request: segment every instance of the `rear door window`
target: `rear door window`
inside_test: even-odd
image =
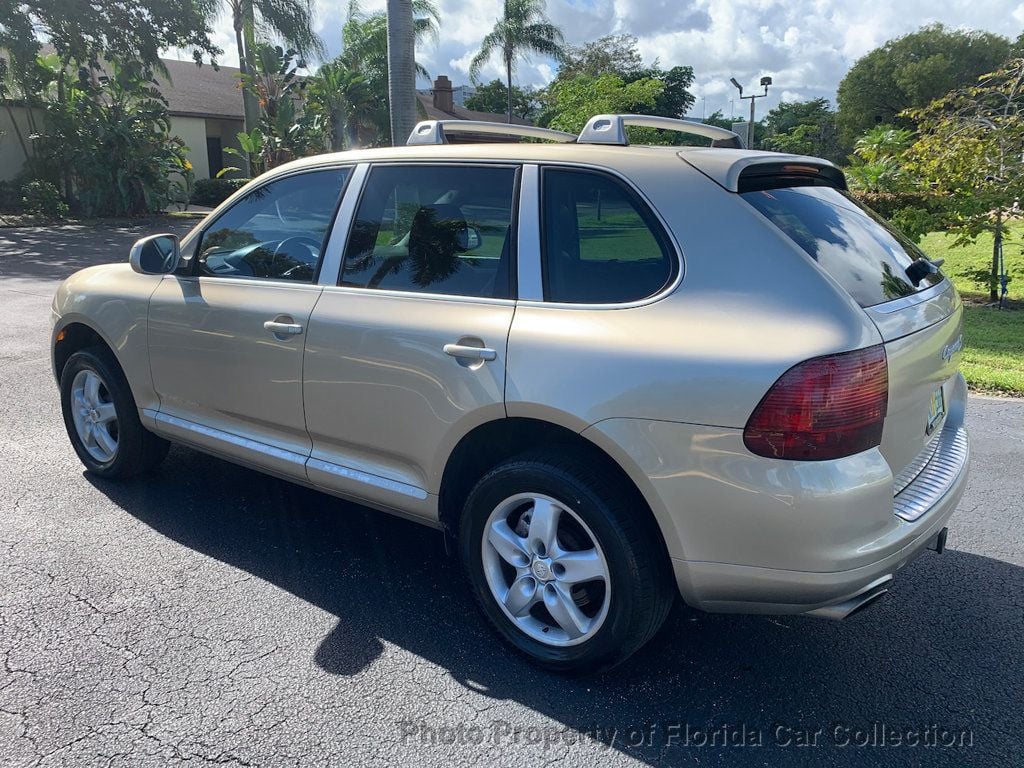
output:
[[[741,193],[745,199],[787,235],[826,271],[864,308],[914,294],[942,281],[944,277],[938,272],[926,273],[915,282],[906,270],[915,260],[926,257],[917,246],[875,214],[859,204],[848,194],[829,186],[802,186],[758,190]]]
[[[669,283],[675,275],[677,259],[662,229],[642,201],[619,181],[605,174],[582,170],[545,168],[542,179],[543,274],[546,301],[569,303],[627,303],[652,296]]]
[[[517,169],[513,167],[485,166],[384,165],[373,168],[362,195],[347,246],[341,285],[362,288],[505,299],[513,297],[514,253],[514,206]]]

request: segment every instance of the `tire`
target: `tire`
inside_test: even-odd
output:
[[[88,471],[100,477],[111,479],[125,479],[151,470],[161,463],[169,450],[169,442],[146,430],[139,420],[136,404],[125,376],[113,355],[104,347],[94,346],[76,352],[69,357],[61,373],[60,384],[62,410],[65,426],[73,448]]]
[[[479,480],[466,501],[459,526],[459,551],[473,594],[485,616],[505,641],[540,667],[554,672],[581,674],[602,671],[620,663],[644,645],[663,624],[675,596],[669,561],[657,526],[634,491],[608,471],[603,472],[571,449],[528,452],[498,465]],[[553,539],[549,533],[551,519],[557,520]]]

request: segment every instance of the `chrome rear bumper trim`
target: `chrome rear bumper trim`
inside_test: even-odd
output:
[[[966,430],[958,426],[946,426],[934,442],[935,447],[925,464],[908,485],[901,489],[894,497],[894,514],[907,522],[916,521],[937,504],[966,469],[969,453],[969,442]]]

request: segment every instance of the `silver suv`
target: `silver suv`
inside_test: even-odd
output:
[[[454,542],[482,611],[504,639],[547,669],[598,670],[630,656],[659,629],[677,593],[700,610],[846,617],[884,594],[895,572],[926,548],[943,550],[947,524],[967,481],[966,384],[957,371],[962,341],[962,301],[937,264],[848,194],[842,173],[824,160],[741,150],[729,131],[660,118],[602,114],[579,135],[483,123],[422,123],[407,146],[305,158],[263,175],[231,197],[182,240],[160,234],[137,242],[127,263],[88,268],[68,278],[54,297],[52,355],[70,441],[91,473],[123,478],[157,466],[171,441],[438,528]],[[628,125],[704,134],[713,146],[696,148],[628,146]],[[514,143],[489,137],[495,132],[552,140]]]

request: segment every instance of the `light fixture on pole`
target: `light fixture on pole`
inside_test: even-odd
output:
[[[739,92],[739,99],[748,99],[750,102],[750,114],[747,129],[747,137],[746,146],[749,150],[753,148],[754,134],[755,106],[755,99],[767,96],[769,86],[773,84],[771,76],[765,76],[760,79],[760,84],[764,89],[764,93],[760,94],[752,94],[748,96],[743,96],[743,86],[734,78],[730,78],[730,82]]]

